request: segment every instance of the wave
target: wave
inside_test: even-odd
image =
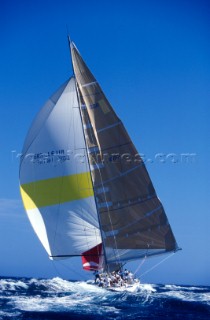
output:
[[[107,319],[134,319],[140,317],[147,319],[157,319],[161,318],[161,314],[167,314],[172,317],[174,312],[180,312],[180,317],[184,318],[182,313],[184,309],[186,314],[191,314],[191,318],[193,318],[192,312],[197,312],[199,315],[199,319],[205,319],[206,314],[210,312],[210,287],[169,285],[141,284],[137,286],[134,291],[125,290],[121,291],[113,291],[98,287],[88,282],[82,281],[68,281],[57,277],[52,279],[42,279],[8,278],[0,279],[0,306],[1,308],[0,319],[8,319],[12,317],[19,319],[33,319],[34,314],[39,314],[39,319],[55,319],[48,313],[59,314],[61,319],[64,313],[69,315],[71,312],[72,318],[76,319],[80,314],[80,319],[88,319],[89,315],[94,315],[94,319],[102,319],[103,317]],[[47,313],[50,318],[43,318]]]
[[[200,287],[192,286],[186,286],[168,285],[163,286],[163,290],[162,294],[170,298],[174,298],[178,300],[189,302],[201,302],[210,305],[210,294],[209,287],[204,287],[198,286]]]
[[[187,285],[189,286],[171,285],[168,284],[168,285],[163,286],[167,289],[182,290],[190,291],[194,291],[209,290],[209,287],[203,286],[195,287],[197,286],[191,286]]]

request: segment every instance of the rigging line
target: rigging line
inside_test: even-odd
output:
[[[79,278],[80,280],[83,276],[82,272],[79,272],[75,270],[75,267],[74,269],[69,266],[67,266],[63,263],[60,261],[59,260],[60,265],[68,271],[71,271],[79,276]],[[60,276],[62,279],[63,277],[63,276],[61,272],[60,272],[55,264],[56,264],[54,260],[53,262],[53,265],[56,271]]]
[[[90,253],[92,254],[87,254],[81,253],[83,254],[79,254],[65,255],[60,255],[48,256],[51,258],[60,258],[75,257],[79,257],[86,256],[84,257],[88,256],[87,257],[91,256],[89,257],[95,256],[99,256],[95,254]],[[100,256],[103,256],[103,254],[100,254]]]
[[[145,259],[143,259],[133,274],[135,275],[139,270],[144,263],[145,263],[147,256],[146,254],[144,258]]]
[[[89,171],[90,173],[91,181],[93,192],[93,194],[95,202],[96,211],[98,219],[100,235],[101,235],[101,241],[102,239],[102,234],[100,224],[100,219],[98,211],[96,198],[94,190],[94,186],[92,174],[90,167],[90,160],[88,154],[88,145],[86,140],[85,133],[83,125],[82,126],[82,130],[84,138],[86,149],[86,154],[88,162]],[[76,77],[75,78],[75,84],[77,96],[77,98],[79,106],[80,117],[82,124],[84,123],[81,105],[80,93]],[[102,240],[102,244],[104,253],[104,257],[105,261],[107,261],[106,257],[105,248]],[[82,97],[82,92],[81,95]],[[82,98],[83,100],[83,97]]]
[[[158,263],[153,266],[142,274],[141,274],[139,278],[141,278],[148,273],[157,267],[165,261],[171,257],[176,253],[174,252],[171,253],[171,254],[162,260]]]
[[[124,133],[122,138],[121,136],[121,133],[120,126],[117,126],[116,131],[117,134],[118,148],[120,155],[122,151],[121,146],[124,141],[127,141],[125,140],[124,139]],[[120,157],[120,169],[119,180],[121,180],[122,182],[121,174],[123,171],[123,166],[122,157]],[[128,200],[128,194],[127,189],[123,184],[123,195],[124,199]],[[116,243],[116,245],[117,252],[119,259],[119,265],[121,261],[121,257]],[[119,118],[119,121],[123,130],[124,126],[121,120]],[[118,203],[119,205],[121,201],[120,200],[118,196]],[[132,146],[132,142],[130,138],[130,136],[129,139]],[[109,215],[111,214],[110,211],[112,210],[109,210]],[[114,235],[116,238],[115,234]],[[113,111],[114,113],[114,110]],[[129,149],[130,151],[130,148]],[[130,203],[130,200],[129,201]],[[113,230],[113,227],[112,228]]]
[[[63,277],[61,273],[56,266],[54,260],[52,260],[52,264],[55,270],[56,274],[58,274],[60,277],[61,279]]]
[[[83,207],[81,201],[79,201],[79,206],[81,213],[81,215],[76,214],[77,217],[80,217],[81,227],[82,225],[83,229],[85,235],[86,245],[88,245],[88,241],[85,224],[84,220],[82,217],[84,216],[84,212]],[[73,110],[73,131],[74,137],[73,142],[74,146],[74,153],[76,149],[76,130],[77,128],[75,120],[75,113],[79,112],[79,102],[77,98],[76,100],[78,107]],[[76,185],[79,195],[81,192],[81,184],[79,180],[80,179],[78,175],[76,177],[77,185]],[[79,160],[76,160],[75,163],[76,172],[79,173],[79,163],[78,165]],[[79,115],[79,126],[77,127],[81,127],[82,125],[81,117]],[[74,84],[75,90],[76,93],[76,80]],[[77,93],[76,94],[77,96]],[[85,142],[84,143],[85,145]]]
[[[87,148],[84,134],[83,123],[81,114],[80,110],[80,106],[81,102],[79,97],[78,94],[76,82],[76,77],[75,79],[75,88],[77,96],[77,101],[78,105],[77,112],[79,112],[79,120],[80,120],[79,124],[81,128],[83,133],[84,143],[84,150],[83,148],[84,153],[83,153],[86,171],[88,176],[88,178],[90,173],[88,161]],[[82,222],[81,224],[83,228],[84,233],[86,242],[86,246],[89,250],[91,243],[90,237],[88,237],[88,232],[89,232],[88,228],[86,224],[87,222],[90,223],[89,219],[88,221],[84,219],[86,213],[81,203],[80,204],[80,208],[82,215],[83,218],[81,218]],[[89,207],[92,208],[93,206],[92,198],[85,200],[86,201],[89,203]],[[79,185],[79,176],[77,179],[77,183],[80,193],[81,187],[81,182]],[[96,228],[93,224],[93,230],[94,228],[95,235],[97,234],[96,229]],[[93,189],[93,187],[89,185],[90,189]],[[97,238],[98,237],[96,235],[96,240]],[[76,130],[73,131],[76,132]]]
[[[74,67],[73,64],[72,54],[73,48],[72,49],[73,45],[72,42],[70,38],[70,37],[69,33],[67,36],[69,49],[70,53],[70,57],[71,65],[72,69],[73,77],[75,77]]]
[[[85,234],[86,244],[88,248],[90,247],[89,242],[90,242],[90,238],[87,235],[87,231],[86,233],[87,226],[85,224],[84,219],[82,219],[82,223],[84,232]],[[87,160],[87,149],[85,143],[85,139],[84,134],[83,134],[85,149],[84,147],[84,152],[85,162],[86,172],[89,172],[89,169],[88,164],[86,160]],[[78,98],[78,94],[77,92],[78,107],[79,111],[78,109],[80,116],[80,123],[81,127],[83,127],[83,124],[80,111],[80,100]],[[83,214],[83,216],[85,216],[85,212],[83,207],[82,206],[81,204],[80,207],[81,205],[81,209],[80,209]],[[87,200],[89,203],[90,207],[92,207],[92,205],[91,200]],[[77,93],[76,82],[75,80],[75,82],[75,89]],[[82,132],[84,133],[83,128],[82,128]],[[91,187],[90,188],[91,190]]]
[[[109,219],[112,230],[111,229],[112,234],[115,244],[116,249],[117,249],[117,245],[116,236],[115,236],[113,227],[110,214],[109,209],[108,203],[105,190],[101,173],[100,169],[98,166],[98,171],[100,175],[101,180],[101,184],[103,189],[104,196],[107,209]],[[121,263],[119,253],[117,254],[114,249],[113,247],[113,249],[114,255],[119,264]],[[98,165],[94,158],[93,159],[95,162],[96,166]]]
[[[90,169],[91,180],[94,193],[94,196],[95,204],[97,212],[99,227],[99,229],[101,237],[102,244],[104,255],[104,260],[106,265],[107,265],[107,261],[105,249],[105,244],[104,246],[103,239],[101,230],[101,226],[99,210],[97,204],[94,185],[92,173],[92,172]],[[82,93],[79,88],[77,88],[78,92],[78,99],[79,97],[80,107],[82,102],[83,103],[85,104]],[[88,161],[89,167],[91,166],[90,161],[88,150],[88,144],[86,140],[86,138],[85,140],[86,144]],[[91,129],[90,133],[92,141],[97,141],[96,136],[95,138],[94,132],[93,134]],[[81,108],[80,112],[82,120],[85,124],[85,119],[82,108]],[[90,117],[87,111],[86,117],[88,118],[88,122],[90,122]],[[84,126],[83,129],[84,137],[85,137]],[[96,156],[96,151],[94,153]],[[93,156],[92,159],[94,159]],[[83,101],[80,100],[82,99]],[[97,142],[96,143],[97,145]],[[97,163],[96,164],[97,166]]]
[[[147,255],[149,248],[149,244],[143,260],[141,262],[137,268],[134,273],[134,275],[138,272],[140,268],[144,263],[146,261]]]
[[[86,114],[86,118],[87,118],[86,120],[84,114],[85,112],[86,111],[82,111],[81,113],[84,124],[87,123],[91,124],[90,125],[90,136],[93,142],[94,141],[97,139],[94,136],[93,132],[92,134],[93,129],[92,126],[88,112]],[[87,156],[89,160],[89,165],[91,166],[89,157],[90,157],[90,153],[89,151],[90,149],[87,142]],[[97,235],[97,230],[95,227],[95,236],[98,243],[98,238],[99,232]],[[85,102],[83,99],[81,91],[80,90],[80,92],[81,97],[79,98],[83,100],[83,101],[80,100],[81,103],[85,104]],[[92,154],[97,155],[97,153],[99,149],[95,150],[91,153]],[[93,190],[94,191],[94,189],[93,185],[92,172],[90,172],[92,184]],[[95,193],[95,191],[94,194],[94,198],[96,201]],[[101,242],[102,240],[102,235],[100,240]],[[97,209],[97,204],[96,207]],[[101,232],[100,233],[101,235]]]

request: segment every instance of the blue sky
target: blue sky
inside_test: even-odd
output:
[[[56,263],[51,262],[35,235],[28,221],[20,199],[18,175],[19,165],[19,155],[28,129],[34,117],[47,99],[72,73],[66,34],[66,25],[84,59],[101,85],[110,102],[125,125],[139,152],[144,154],[147,167],[157,192],[163,204],[178,243],[183,249],[144,277],[141,281],[155,283],[210,284],[210,255],[209,251],[210,235],[210,202],[209,185],[210,177],[209,160],[210,148],[209,144],[210,94],[210,6],[208,1],[151,1],[132,0],[128,1],[38,1],[1,1],[0,20],[1,48],[0,53],[0,118],[1,140],[0,221],[0,275],[9,276],[49,277],[58,276],[77,278],[89,276],[79,269],[80,261]],[[140,274],[160,260],[154,258],[144,264]],[[130,267],[135,270],[139,263],[132,263]]]

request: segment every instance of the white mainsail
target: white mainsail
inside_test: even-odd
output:
[[[36,118],[25,140],[20,167],[20,188],[24,205],[31,223],[40,240],[51,258],[56,259],[80,255],[83,257],[83,266],[88,270],[94,269],[103,264],[103,268],[109,271],[118,269],[123,263],[140,258],[177,250],[178,247],[163,207],[157,196],[147,171],[121,120],[117,116],[96,80],[85,63],[75,45],[70,44],[74,76],[69,80],[49,99]]]

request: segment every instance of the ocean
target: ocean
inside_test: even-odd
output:
[[[12,319],[25,320],[50,320],[57,319],[61,320],[72,319],[88,320],[109,319],[124,319],[128,320],[133,319],[188,319],[192,320],[196,319],[205,320],[210,319],[210,287],[204,286],[156,285],[158,284],[143,284],[133,292],[113,292],[81,281],[77,282],[62,280],[61,278],[45,279],[11,278],[6,278],[0,277],[0,320]]]

